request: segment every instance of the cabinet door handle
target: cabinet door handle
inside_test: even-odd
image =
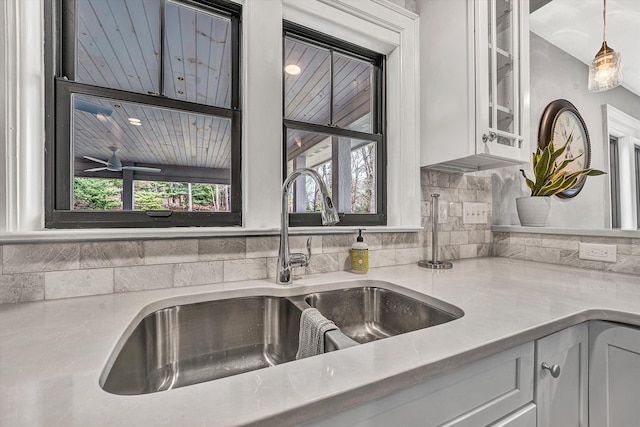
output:
[[[497,138],[497,134],[496,133],[492,131],[493,132],[489,132],[489,134],[483,134],[482,138],[483,142],[492,141],[493,141]]]
[[[559,365],[555,364],[551,366],[545,362],[544,361],[541,365],[542,370],[547,369],[550,373],[553,378],[557,378],[560,376],[561,370]]]

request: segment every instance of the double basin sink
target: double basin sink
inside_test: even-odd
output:
[[[337,289],[284,297],[266,295],[224,299],[165,307],[145,316],[122,341],[105,369],[101,381],[103,389],[114,394],[133,395],[156,392],[222,378],[295,360],[296,356],[301,313],[305,308],[314,307],[325,317],[333,321],[340,331],[325,334],[325,351],[336,350],[442,324],[463,316],[461,309],[434,298],[406,290],[391,290],[392,283],[368,280],[362,282],[367,286],[357,286],[358,282],[347,282]]]

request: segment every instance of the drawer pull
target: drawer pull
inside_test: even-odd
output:
[[[561,370],[559,365],[555,364],[551,366],[545,362],[544,361],[541,365],[542,370],[547,369],[550,373],[553,378],[557,378],[560,376]]]

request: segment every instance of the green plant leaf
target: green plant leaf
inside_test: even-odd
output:
[[[528,178],[527,177],[523,169],[520,169],[521,174],[522,174],[525,179],[525,182],[529,189],[533,191],[534,189],[534,182]]]

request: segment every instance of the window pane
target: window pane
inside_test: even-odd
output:
[[[230,186],[222,184],[182,183],[173,182],[143,181],[134,181],[134,210],[159,210],[207,212],[230,212]]]
[[[285,118],[288,119],[310,123],[326,125],[330,124],[331,80],[331,58],[328,50],[313,46],[303,42],[285,38],[285,71],[284,92]],[[292,71],[291,66],[295,66]]]
[[[133,181],[146,181],[158,184],[153,191],[164,194],[170,191],[158,183],[191,183],[195,186],[203,184],[217,184],[210,196],[197,196],[204,204],[204,198],[216,199],[216,210],[228,210],[228,201],[219,199],[219,193],[230,184],[231,150],[231,119],[96,97],[74,94],[73,101],[72,139],[74,162],[74,177],[124,179],[123,194],[122,209],[128,210],[133,208],[132,196],[140,206],[140,195],[134,192],[151,190],[133,186]],[[197,192],[204,192],[205,188],[198,187]],[[175,201],[162,203],[179,203]]]
[[[288,171],[303,167],[313,168],[324,178],[334,203],[340,213],[376,213],[376,154],[377,144],[374,142],[289,129],[287,135],[287,159]],[[301,177],[296,180],[289,202],[290,212],[319,212],[321,195],[314,181],[305,177]]]
[[[77,0],[78,23],[77,28],[77,82],[141,93],[159,93],[160,35],[160,3],[156,0]]]
[[[122,180],[116,179],[93,178],[85,177],[74,177],[74,201],[73,210],[101,210],[105,211],[122,210]]]
[[[371,116],[372,104],[371,84],[373,72],[373,65],[369,63],[335,53],[333,70],[334,76],[333,122],[341,128],[365,132],[372,132],[372,120]]]
[[[230,108],[231,102],[231,24],[229,19],[186,6],[179,5],[168,1],[165,7],[165,34],[164,75],[165,95],[171,98],[220,107]]]

